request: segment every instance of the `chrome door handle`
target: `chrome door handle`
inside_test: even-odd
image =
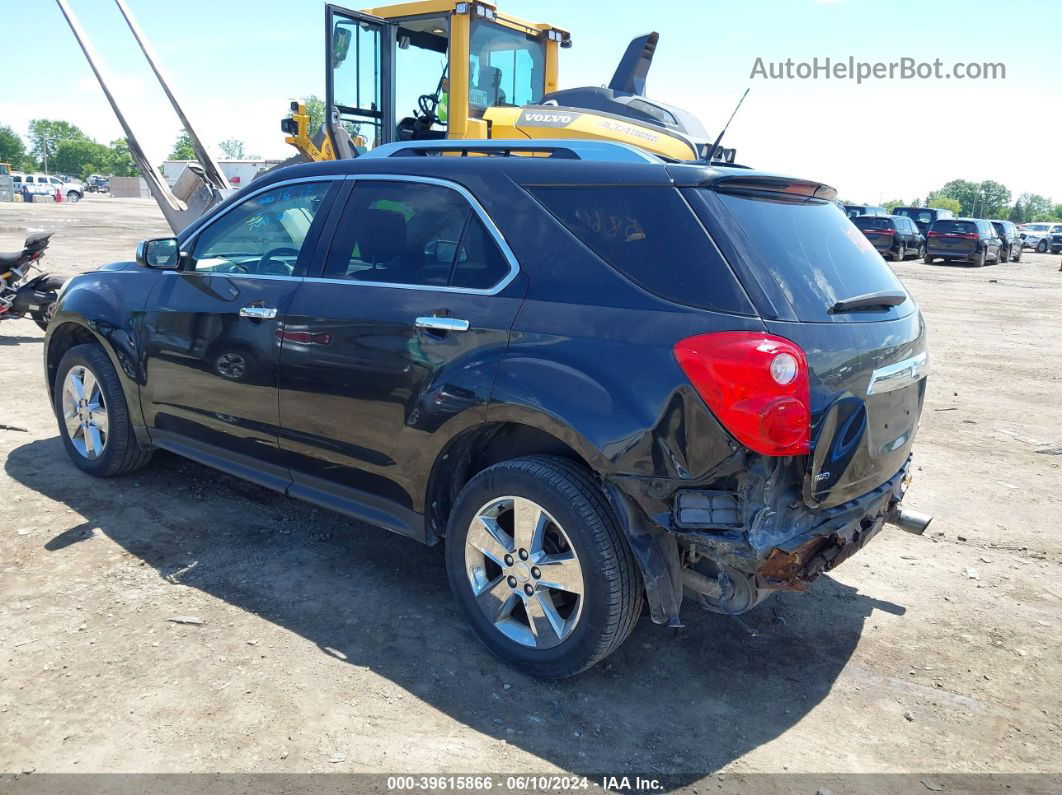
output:
[[[440,332],[464,332],[469,330],[470,324],[468,320],[441,316],[425,316],[416,318],[415,325],[418,329],[423,329]]]
[[[257,319],[272,319],[276,317],[277,309],[258,305],[249,305],[240,309],[239,314],[242,317]]]

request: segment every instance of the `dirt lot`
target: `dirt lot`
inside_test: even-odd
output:
[[[501,666],[479,646],[451,604],[439,551],[349,521],[166,455],[132,477],[103,482],[81,475],[65,458],[42,385],[41,332],[29,321],[0,322],[0,499],[0,771],[327,771],[672,772],[695,784],[709,771],[1062,772],[1062,661],[1058,652],[1062,605],[1062,280],[1058,257],[1026,253],[1023,263],[976,268],[894,264],[922,305],[930,330],[933,365],[909,503],[937,516],[926,538],[890,530],[806,594],[778,595],[739,620],[688,609],[683,630],[655,626],[645,618],[617,655],[574,681],[543,685]],[[0,250],[17,248],[27,228],[59,229],[46,262],[56,273],[72,273],[132,255],[135,240],[167,230],[151,201],[90,198],[76,205],[0,205]],[[172,623],[183,615],[202,624]]]

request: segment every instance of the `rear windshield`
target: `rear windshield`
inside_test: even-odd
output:
[[[919,223],[928,224],[933,222],[936,216],[934,211],[928,209],[912,208],[895,208],[893,214],[907,217]]]
[[[869,217],[865,216],[852,219],[853,223],[861,229],[868,230],[889,230],[893,229],[893,222],[889,219],[877,217]]]
[[[1002,223],[998,222],[993,222],[992,225],[998,234],[1005,235],[1007,232],[1006,226]]]
[[[539,187],[528,189],[568,230],[601,259],[645,290],[676,303],[725,312],[751,315],[756,314],[739,283],[680,194],[674,188],[593,186],[589,187]]]
[[[840,300],[882,291],[903,291],[902,285],[869,241],[846,217],[843,211],[831,202],[790,198],[766,194],[732,194],[717,192],[718,198],[744,232],[766,269],[770,272],[788,298],[799,320],[812,322],[836,320],[827,310]]]
[[[952,220],[941,220],[934,223],[931,229],[932,232],[942,234],[969,234],[978,232],[977,226],[973,222]]]

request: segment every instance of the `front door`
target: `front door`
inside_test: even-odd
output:
[[[320,278],[309,277],[290,305],[284,322],[280,385],[281,444],[293,473],[292,493],[412,536],[421,535],[418,516],[429,469],[444,439],[483,420],[489,392],[526,287],[513,256],[479,205],[460,189],[434,181],[392,180],[370,177],[355,182]]]
[[[249,466],[248,456],[276,468],[268,474],[240,473],[274,487],[288,479],[278,464],[277,366],[281,341],[278,333],[280,319],[302,282],[334,184],[334,178],[280,184],[257,192],[215,217],[181,245],[185,257],[180,270],[164,273],[145,307],[142,326],[145,381],[141,389],[142,408],[154,442],[225,468]]]

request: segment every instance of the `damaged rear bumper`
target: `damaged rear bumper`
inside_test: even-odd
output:
[[[910,459],[901,470],[880,486],[850,502],[825,510],[812,510],[788,493],[779,493],[770,500],[749,507],[750,493],[710,491],[698,504],[699,513],[681,512],[681,494],[675,496],[670,511],[641,512],[642,522],[629,510],[624,523],[639,523],[632,546],[644,573],[654,571],[645,579],[654,622],[678,624],[678,610],[684,596],[711,610],[735,614],[747,611],[775,590],[805,591],[816,578],[847,560],[869,543],[889,523],[911,532],[922,533],[932,517],[902,508],[901,502],[909,479]],[[716,528],[690,527],[689,516],[702,516],[723,526]],[[622,488],[629,500],[635,483],[627,481]],[[645,499],[630,501],[646,507]],[[649,503],[662,508],[660,501]]]

